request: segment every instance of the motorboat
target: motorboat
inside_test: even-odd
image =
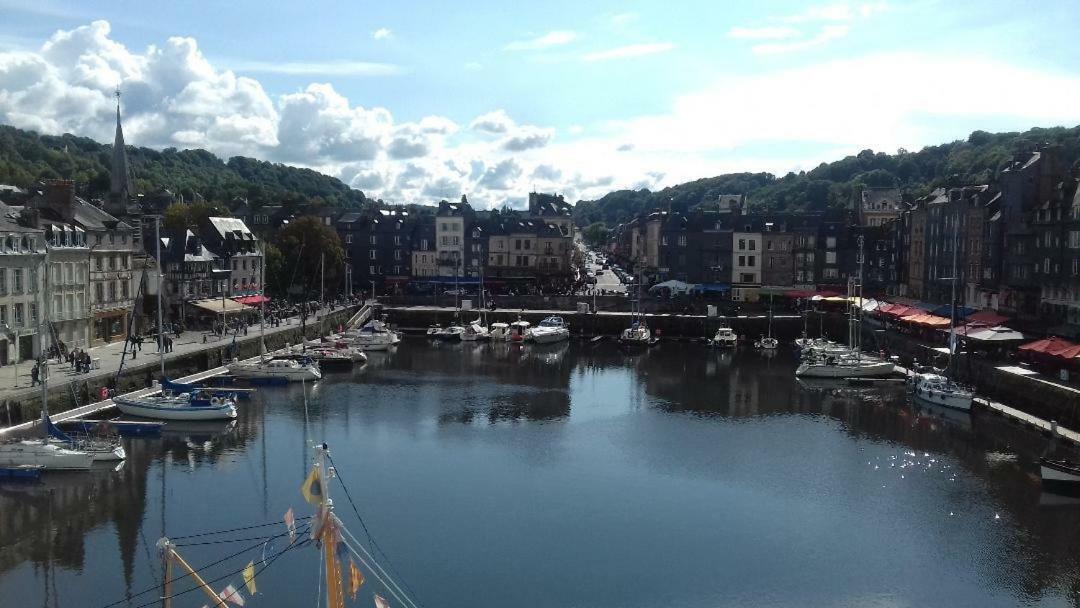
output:
[[[497,322],[491,324],[489,328],[489,338],[494,341],[505,341],[509,340],[510,331],[510,325],[506,323]]]
[[[352,338],[353,344],[366,351],[386,350],[402,341],[400,335],[390,329],[383,323],[376,320],[371,320],[355,332],[345,333],[346,337]]]
[[[756,343],[755,341],[755,347],[760,350],[777,350],[779,343],[777,339],[770,336],[760,338]]]
[[[738,339],[737,335],[733,329],[729,327],[721,327],[716,330],[711,342],[712,346],[722,348],[736,348]]]
[[[531,337],[531,325],[529,322],[518,319],[517,321],[513,322],[509,325],[509,332],[507,335],[507,339],[512,342],[516,342],[520,343],[532,338]]]
[[[192,421],[234,419],[238,415],[233,398],[213,395],[207,391],[197,391],[189,393],[175,393],[167,390],[157,394],[139,397],[115,396],[113,401],[120,411],[128,415],[161,420],[179,420]]]
[[[46,439],[36,439],[0,444],[0,467],[42,467],[46,470],[89,470],[94,460],[93,454],[83,451],[66,448],[51,442]]]
[[[539,344],[543,344],[554,343],[566,340],[570,337],[569,327],[565,322],[562,317],[556,316],[552,316],[546,318],[537,326],[528,331],[532,341]]]
[[[320,379],[322,375],[318,365],[313,362],[274,358],[262,358],[257,360],[240,362],[235,361],[227,366],[228,371],[233,375],[240,378],[280,380],[288,382],[311,381]]]
[[[482,324],[482,320],[478,319],[464,327],[464,331],[458,335],[461,341],[476,341],[487,340],[490,336],[490,330]]]
[[[1080,496],[1080,463],[1052,459],[1044,457],[1040,459],[1040,472],[1041,482],[1044,490],[1057,494]]]
[[[972,407],[973,392],[951,381],[945,376],[934,373],[920,373],[915,376],[914,383],[914,393],[915,397],[928,403],[965,411],[970,411]]]
[[[623,330],[619,339],[620,344],[627,346],[646,346],[650,345],[652,338],[652,333],[644,322],[635,321],[631,326]]]
[[[798,367],[795,373],[796,377],[837,378],[854,378],[882,377],[891,375],[896,371],[893,362],[879,360],[875,358],[852,355],[841,356],[823,355],[804,360]]]

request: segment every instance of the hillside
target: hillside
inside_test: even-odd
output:
[[[208,201],[226,202],[245,197],[252,203],[298,204],[313,202],[345,207],[359,205],[366,200],[362,192],[351,188],[339,180],[314,171],[242,157],[234,157],[225,162],[206,150],[178,150],[170,148],[161,151],[128,145],[127,150],[136,192],[151,192],[165,187],[193,201],[196,193]],[[0,183],[25,187],[43,178],[62,178],[74,180],[80,193],[89,197],[103,196],[108,190],[112,146],[100,144],[90,139],[71,135],[49,136],[0,125]]]
[[[868,150],[830,163],[823,163],[809,172],[791,173],[781,177],[766,173],[727,174],[672,186],[656,192],[624,190],[612,192],[597,200],[577,202],[574,213],[577,223],[582,226],[601,221],[610,226],[625,221],[638,213],[671,204],[674,209],[689,209],[715,198],[719,194],[746,194],[751,208],[777,210],[820,210],[843,207],[862,186],[897,186],[913,198],[921,195],[938,186],[983,183],[993,180],[1014,154],[1032,150],[1038,144],[1046,142],[1062,144],[1068,164],[1075,165],[1080,159],[1080,127],[1037,129],[1020,133],[1000,133],[974,132],[965,140],[927,147],[917,152],[900,151],[890,154]]]

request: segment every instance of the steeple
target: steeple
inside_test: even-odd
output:
[[[118,87],[115,93],[117,99],[116,114],[116,127],[112,155],[110,191],[109,201],[110,205],[110,212],[118,211],[122,214],[126,210],[129,199],[132,195],[130,183],[129,171],[121,122],[120,111],[120,91]]]

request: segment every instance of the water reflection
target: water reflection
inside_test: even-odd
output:
[[[1080,573],[1080,501],[1041,494],[1035,464],[1046,440],[999,417],[915,405],[899,383],[855,388],[842,382],[794,380],[792,354],[715,350],[692,344],[665,343],[631,355],[606,342],[539,345],[407,342],[393,350],[369,353],[368,364],[317,383],[266,389],[241,406],[239,419],[225,424],[170,424],[160,439],[126,439],[129,461],[119,472],[106,467],[89,475],[51,475],[39,485],[0,485],[0,604],[36,604],[62,597],[71,606],[88,579],[108,581],[109,598],[153,583],[156,565],[153,543],[163,532],[275,519],[295,501],[311,441],[328,439],[348,476],[364,479],[362,505],[423,595],[447,605],[584,604],[609,607],[655,605],[677,588],[673,603],[685,605],[856,605],[869,603],[885,586],[896,603],[918,605],[1076,604]],[[296,605],[311,593],[292,580],[260,599],[260,605]],[[314,580],[316,572],[297,567],[296,580]],[[106,574],[115,558],[119,579]]]

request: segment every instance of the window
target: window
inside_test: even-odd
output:
[[[683,247],[685,247],[687,243],[687,240],[685,235],[679,235],[678,238],[678,246]]]
[[[8,291],[7,274],[7,268],[0,268],[0,295],[6,295]]]
[[[826,247],[829,248],[835,248],[836,246],[836,237],[832,236],[828,236],[830,237],[826,237]]]
[[[95,302],[104,302],[104,287],[103,283],[99,282],[95,284]]]
[[[524,249],[529,250],[531,247],[531,241],[529,240],[525,240],[524,243]]]
[[[1074,258],[1072,261],[1072,273],[1074,277],[1080,275],[1080,259]]]
[[[448,224],[446,223],[441,223],[440,227],[440,231],[445,232],[449,231]]]
[[[395,235],[394,238],[394,245],[396,246],[400,246],[401,244],[401,238],[399,235]]]
[[[827,251],[825,254],[825,264],[836,264],[837,256],[835,251]]]
[[[117,286],[116,282],[109,282],[109,302],[113,302],[117,300]]]
[[[371,260],[375,260],[376,258],[376,250],[374,249],[370,249],[369,252],[369,259]]]
[[[774,241],[770,240],[766,242],[766,249],[770,251],[773,250],[773,242]]]
[[[372,245],[377,245],[377,236],[375,235],[370,235],[369,238],[369,244]]]
[[[755,275],[752,273],[740,273],[740,282],[745,283],[753,283],[755,280]]]
[[[739,239],[738,242],[738,250],[742,251],[746,249],[746,240],[744,239]]]
[[[8,311],[8,306],[5,304],[0,304],[0,324],[6,324],[8,321],[7,315]]]
[[[449,237],[445,236],[442,236],[440,240],[440,244],[444,246],[448,245],[449,243]]]
[[[103,269],[103,258],[102,256],[99,256],[95,257],[95,270],[98,271],[102,271]]]
[[[1048,274],[1050,273],[1050,259],[1048,258],[1044,258],[1043,263],[1043,273]]]
[[[748,256],[747,259],[747,265],[750,266],[755,266],[756,264],[756,256]]]
[[[38,307],[36,303],[31,303],[29,307],[30,311],[30,319],[31,323],[37,323],[38,319]]]
[[[346,234],[345,241],[346,244],[352,244],[352,234]]]
[[[521,239],[515,239],[515,245],[514,249],[517,250],[521,250],[522,248],[522,243]]]
[[[125,280],[121,282],[122,290],[122,296],[125,300],[130,298],[130,286],[129,282]]]
[[[394,251],[394,259],[397,260],[401,260],[402,258],[400,249],[398,249]]]
[[[823,278],[828,279],[835,279],[839,277],[838,269],[834,268],[824,268],[823,271]]]
[[[376,267],[374,266],[369,266],[369,275],[373,275],[377,274],[376,271]]]
[[[748,242],[750,252],[751,251],[754,251],[756,248],[756,241],[752,239]]]
[[[19,294],[23,293],[23,269],[13,269],[13,284],[12,293]]]
[[[24,304],[20,303],[16,303],[13,307],[13,315],[14,325],[18,327],[22,326],[24,322]]]
[[[666,235],[661,236],[661,245],[663,246],[667,246],[668,244],[668,239]]]
[[[428,241],[425,237],[425,239],[421,239],[421,247],[419,247],[423,250],[427,250],[429,248],[428,244]]]
[[[741,266],[746,266],[746,257],[744,256],[738,256],[738,265]]]

